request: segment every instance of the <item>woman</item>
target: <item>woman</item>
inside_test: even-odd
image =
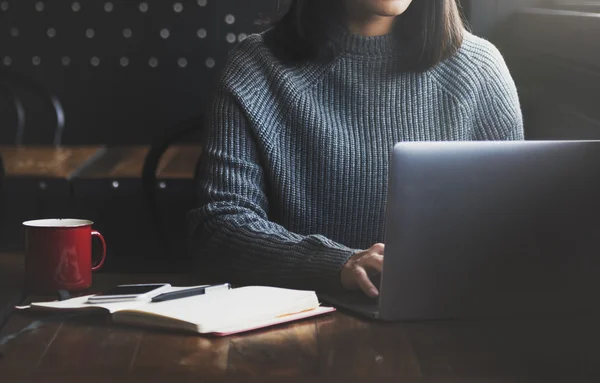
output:
[[[262,34],[250,36],[231,53],[210,114],[205,151],[198,176],[199,204],[189,215],[193,254],[203,270],[233,283],[270,285],[313,290],[360,289],[372,297],[379,293],[368,276],[381,270],[384,250],[383,244],[388,160],[393,145],[400,141],[439,140],[523,140],[522,118],[516,88],[500,53],[493,45],[464,31],[456,0],[293,0],[288,13],[272,28]]]

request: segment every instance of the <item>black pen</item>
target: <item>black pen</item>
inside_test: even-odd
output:
[[[230,290],[230,286],[229,282],[224,284],[203,286],[199,287],[176,291],[164,293],[152,298],[151,302],[160,302],[198,295],[204,294],[208,292],[223,290]]]

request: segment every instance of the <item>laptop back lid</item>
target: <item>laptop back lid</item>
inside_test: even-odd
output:
[[[386,219],[386,247],[380,299],[380,317],[390,320],[410,320],[524,316],[588,311],[598,307],[597,294],[600,290],[600,141],[545,142],[520,141],[516,142],[436,142],[400,143],[395,146],[391,160]]]

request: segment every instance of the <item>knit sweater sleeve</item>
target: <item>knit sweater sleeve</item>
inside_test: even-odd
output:
[[[265,171],[261,163],[262,157],[257,140],[244,111],[233,94],[221,88],[217,93],[208,121],[208,133],[197,179],[198,205],[188,216],[192,239],[192,256],[196,258],[202,268],[210,268],[212,276],[234,283],[270,285],[283,287],[319,290],[341,290],[340,272],[343,265],[355,251],[320,235],[301,235],[289,231],[281,225],[269,220],[269,202],[265,187]]]
[[[486,51],[482,56],[482,62],[478,72],[481,86],[475,104],[475,126],[478,139],[487,140],[524,140],[523,118],[517,88],[501,53],[496,47],[488,43]]]

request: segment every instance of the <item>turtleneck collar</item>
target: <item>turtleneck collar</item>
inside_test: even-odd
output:
[[[377,36],[365,36],[347,33],[346,33],[342,40],[342,51],[356,55],[369,56],[388,56],[397,54],[398,52],[397,42],[393,34],[389,34]]]

